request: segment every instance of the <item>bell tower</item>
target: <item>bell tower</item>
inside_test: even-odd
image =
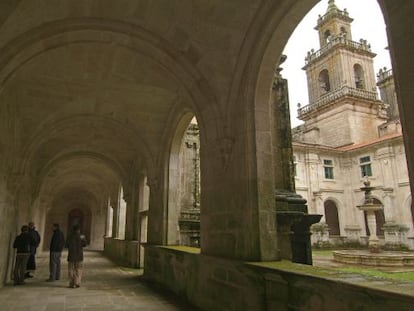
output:
[[[376,55],[372,52],[367,40],[361,39],[357,42],[352,40],[352,31],[351,27],[352,19],[346,9],[340,11],[334,1],[329,0],[327,11],[323,16],[319,15],[315,29],[319,35],[319,51],[312,50],[307,53],[303,69],[306,71],[308,88],[309,105],[298,108],[298,118],[306,122],[304,126],[309,133],[307,138],[316,143],[329,145],[335,147],[360,142],[374,138],[377,134],[377,128],[386,118],[382,103],[378,99],[374,69],[373,60]],[[340,130],[341,135],[331,134],[333,129]]]

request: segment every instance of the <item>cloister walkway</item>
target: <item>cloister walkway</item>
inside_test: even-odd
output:
[[[47,311],[74,310],[90,311],[135,310],[158,311],[181,310],[198,310],[173,295],[149,285],[142,278],[142,270],[119,267],[103,256],[101,252],[85,251],[84,271],[81,287],[73,289],[68,287],[66,253],[62,253],[62,279],[55,282],[46,282],[48,275],[48,253],[44,252],[37,255],[37,270],[33,279],[26,279],[26,285],[16,286],[10,281],[0,291],[0,311]]]

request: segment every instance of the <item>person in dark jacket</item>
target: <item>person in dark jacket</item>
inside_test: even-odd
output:
[[[25,278],[32,278],[34,274],[30,274],[33,273],[36,269],[36,265],[35,258],[37,247],[39,246],[41,239],[40,235],[36,229],[34,223],[30,221],[28,225],[29,229],[28,233],[31,235],[34,242],[30,247],[30,254],[29,258],[27,262]]]
[[[50,244],[49,272],[50,272],[48,281],[54,281],[60,279],[61,267],[61,254],[65,244],[63,232],[59,229],[59,224],[55,223],[53,226],[53,233]]]
[[[25,277],[25,273],[27,262],[29,258],[30,252],[30,247],[34,242],[31,236],[28,232],[29,228],[26,224],[21,227],[21,233],[16,237],[14,241],[13,246],[16,250],[16,256],[14,268],[13,272],[14,280],[14,285],[22,285],[26,283],[24,281]]]
[[[66,244],[68,251],[68,265],[69,287],[72,288],[76,288],[80,287],[82,275],[83,261],[83,249],[86,245],[86,241],[85,238],[81,237],[80,230],[79,226],[75,225],[72,230],[67,239]]]

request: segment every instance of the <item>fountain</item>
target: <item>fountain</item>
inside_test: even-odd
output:
[[[356,207],[362,211],[366,212],[367,218],[367,222],[370,233],[368,243],[368,247],[371,253],[376,253],[380,252],[380,246],[379,239],[376,233],[377,227],[375,215],[375,211],[382,210],[384,205],[374,203],[373,197],[371,191],[376,188],[370,186],[370,182],[367,177],[363,183],[364,187],[359,188],[366,193],[365,194],[364,203],[361,205],[359,205]]]
[[[367,215],[367,222],[370,233],[368,244],[368,250],[342,250],[333,252],[334,261],[335,261],[347,264],[352,264],[376,266],[414,266],[414,253],[405,251],[385,251],[381,250],[379,238],[376,234],[377,226],[375,215],[375,211],[383,209],[383,205],[374,203],[374,199],[371,192],[376,187],[371,187],[367,177],[363,183],[364,187],[359,188],[365,192],[364,203],[356,207],[362,211],[365,211]]]

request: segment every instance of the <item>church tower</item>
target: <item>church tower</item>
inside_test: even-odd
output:
[[[298,108],[298,118],[306,122],[302,127],[302,140],[309,142],[336,147],[344,145],[363,142],[378,137],[378,126],[386,120],[386,114],[382,104],[378,99],[373,62],[375,56],[366,40],[361,39],[357,42],[353,41],[351,25],[352,19],[346,9],[340,11],[333,0],[329,0],[327,11],[323,16],[319,16],[315,30],[318,30],[320,48],[316,51],[312,50],[306,55],[304,70],[306,71],[308,87],[309,105]]]

